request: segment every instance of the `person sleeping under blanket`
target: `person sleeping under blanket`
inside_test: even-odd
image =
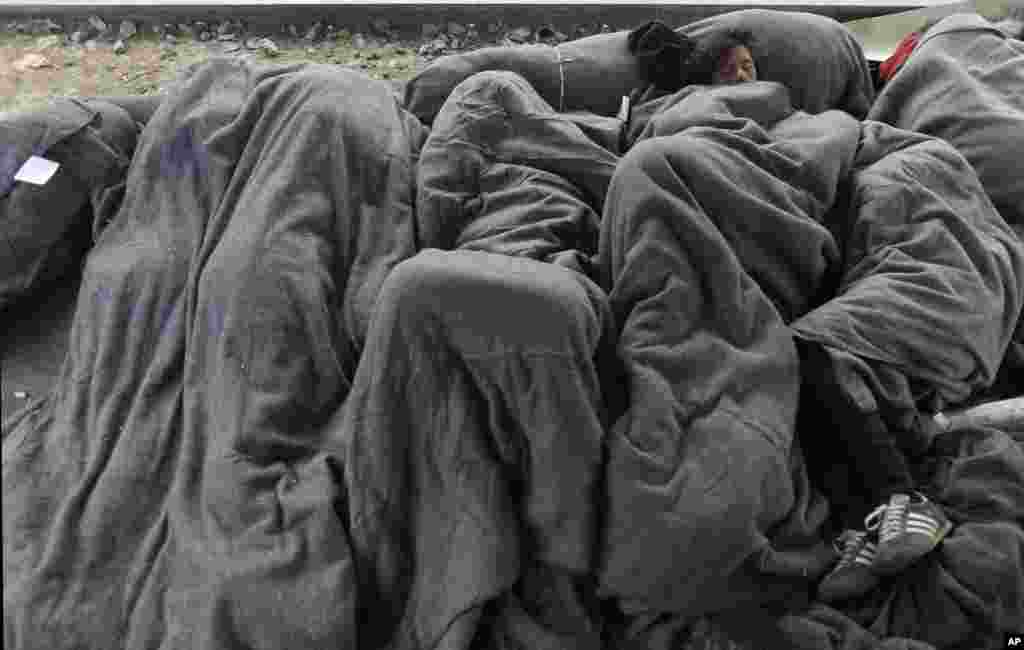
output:
[[[583,590],[596,559],[605,416],[601,358],[609,353],[611,319],[606,296],[590,276],[604,194],[619,158],[590,139],[573,120],[557,113],[521,76],[507,72],[482,72],[461,82],[442,106],[420,153],[416,183],[418,254],[396,266],[382,286],[350,394],[340,412],[335,436],[347,486],[347,525],[360,574],[361,648],[464,648],[471,640],[483,647],[601,647],[597,613]]]
[[[821,584],[821,596],[826,602],[847,598],[870,589],[878,580],[874,573],[859,570],[869,564],[877,573],[896,574],[935,548],[950,529],[949,519],[917,487],[906,458],[879,416],[861,417],[858,411],[844,404],[824,355],[812,343],[798,339],[802,373],[806,376],[804,382],[814,399],[835,405],[836,421],[841,443],[863,477],[877,506],[868,517],[869,532],[846,531],[841,537],[841,560]],[[750,49],[755,39],[750,32],[727,31],[713,34],[688,48],[689,56],[684,66],[688,84],[715,86],[757,81],[757,68]],[[637,100],[642,103],[661,90],[653,83]]]
[[[3,454],[4,628],[6,647],[64,649],[357,647],[466,647],[475,635],[557,639],[560,629],[532,615],[552,590],[565,596],[558,604],[589,648],[600,645],[573,593],[593,561],[603,436],[601,388],[594,358],[609,322],[606,298],[588,274],[603,198],[618,157],[595,144],[512,75],[483,75],[462,86],[430,134],[398,105],[388,87],[354,72],[318,65],[262,66],[216,58],[195,67],[157,109],[139,140],[121,208],[103,230],[85,265],[64,371],[54,393],[5,424]],[[486,606],[491,624],[478,627]]]
[[[841,559],[820,585],[820,597],[829,602],[860,595],[878,583],[877,574],[892,575],[900,572],[937,547],[952,525],[941,509],[920,491],[905,454],[895,442],[893,434],[877,413],[866,416],[850,405],[839,389],[826,355],[816,344],[797,338],[805,390],[812,398],[831,405],[840,440],[876,506],[866,518],[866,531],[846,530],[839,540]],[[694,48],[693,61],[688,68],[691,83],[715,85],[756,81],[757,72],[750,48],[754,37],[748,32],[725,32]],[[913,33],[881,67],[882,80],[888,80],[898,70],[917,42],[919,34]]]
[[[879,65],[876,83],[876,89],[881,90],[895,75],[902,68],[921,42],[923,35],[940,22],[940,19],[931,19],[918,29],[907,33],[897,45],[892,54]],[[1009,39],[1024,40],[1024,7],[1010,9],[1004,18],[994,23],[993,26],[1003,32]]]
[[[852,203],[849,215],[838,213],[827,218],[823,212],[809,219],[836,227],[836,243],[845,249],[849,244],[841,235],[848,226],[837,225],[851,219],[859,219],[858,232],[869,237],[869,246],[881,246],[878,255],[887,247],[906,251],[925,276],[942,277],[946,247],[965,250],[964,276],[973,280],[953,290],[950,285],[934,295],[935,306],[911,287],[899,288],[899,268],[866,261],[856,270],[870,274],[861,283],[845,288],[848,294],[824,311],[851,322],[863,317],[854,312],[847,313],[848,305],[862,299],[872,302],[873,287],[892,286],[901,300],[922,301],[914,314],[925,322],[947,311],[962,309],[965,303],[988,293],[979,282],[990,272],[985,240],[998,241],[1000,283],[1010,290],[1005,305],[998,293],[976,304],[992,316],[979,340],[985,342],[969,353],[976,356],[979,366],[963,365],[962,356],[945,359],[946,353],[928,352],[936,346],[964,346],[967,351],[976,346],[958,334],[949,338],[944,333],[930,343],[916,331],[890,331],[897,345],[905,345],[911,360],[940,380],[942,373],[970,377],[970,387],[956,386],[956,393],[982,388],[993,360],[1000,356],[1007,339],[1007,320],[1013,320],[1021,305],[1014,278],[1020,274],[1021,248],[993,209],[975,179],[958,199],[950,196],[943,175],[970,174],[967,165],[953,150],[937,141],[877,125],[856,125],[864,132],[843,142],[855,149],[844,150],[839,144],[825,156],[834,159],[832,165],[840,165],[844,151],[852,157],[844,163],[852,166],[831,180],[844,186],[856,177],[867,197],[877,190],[872,185],[893,174],[893,187],[907,186],[907,198],[918,197],[905,204],[892,203],[889,210]],[[785,124],[784,116],[791,115],[775,97],[760,91],[759,85],[742,83],[756,78],[756,64],[744,44],[749,36],[730,35],[717,43],[694,49],[704,55],[695,57],[694,70],[702,70],[705,88],[687,87],[673,95],[659,97],[637,107],[630,125],[632,147],[618,168],[602,224],[602,255],[611,247],[627,245],[624,234],[604,236],[625,227],[616,223],[630,220],[653,222],[695,201],[712,218],[728,239],[730,235],[746,237],[762,231],[765,226],[751,227],[752,232],[733,233],[726,214],[743,215],[743,224],[753,222],[765,207],[764,198],[742,209],[730,204],[729,190],[712,191],[717,172],[711,163],[698,161],[696,153],[687,153],[687,148],[705,152],[709,160],[724,156],[710,143],[722,140],[721,149],[743,146],[740,137],[726,137],[732,130],[742,134],[743,118],[750,116],[760,124]],[[840,535],[840,558],[819,584],[819,596],[826,601],[846,600],[862,595],[880,583],[877,574],[897,574],[936,549],[952,527],[944,508],[926,495],[927,491],[910,469],[927,448],[904,443],[908,439],[930,439],[929,419],[914,411],[893,413],[863,412],[843,389],[847,377],[837,377],[830,355],[837,350],[834,340],[827,348],[812,330],[826,331],[830,328],[812,319],[800,323],[803,328],[794,338],[803,388],[801,403],[812,402],[829,405],[834,426],[828,429],[833,447],[836,438],[830,432],[837,431],[841,449],[855,472],[864,480],[871,506],[855,515],[846,515],[850,522],[865,517],[865,531],[849,530]],[[632,232],[638,248],[611,264],[631,277],[605,279],[620,326],[623,318],[634,318],[623,305],[626,293],[638,292],[642,267],[654,277],[668,272],[653,269],[654,261],[639,264],[647,256],[660,261],[665,254],[665,244],[643,244],[643,237],[652,237],[638,226]],[[756,268],[763,250],[741,239],[731,242],[740,261],[779,307],[780,302],[771,291],[770,273]],[[642,347],[637,343],[635,364],[655,364],[654,339],[647,340],[656,317],[651,314],[651,324],[644,325],[646,317],[636,316],[636,331],[631,333],[628,323],[622,338],[636,336],[647,342]],[[668,279],[651,285],[665,292],[633,296],[627,304],[638,313],[647,313],[667,295],[672,286]],[[683,237],[688,255],[698,257],[701,266],[728,265],[724,259],[711,262],[710,253],[688,240],[696,234]],[[918,247],[913,232],[942,232],[948,222],[949,231],[933,243],[939,248]],[[807,120],[836,120],[834,139],[854,126],[843,122],[835,112],[821,116],[803,116]],[[812,236],[788,234],[775,235],[769,249],[787,248],[778,237],[804,239],[809,250],[816,248]],[[645,442],[632,443],[650,450],[652,433],[641,431],[639,423],[633,423],[629,435],[641,437]],[[896,349],[873,325],[861,328],[881,346]],[[637,368],[636,382],[652,383],[654,368]],[[645,417],[635,414],[636,420],[647,420],[651,430],[664,425],[655,414]],[[800,309],[780,307],[786,323],[801,315]],[[694,360],[686,382],[699,382],[700,365]],[[667,226],[661,240],[672,241],[671,231],[688,232],[679,224]],[[886,220],[910,220],[904,232],[882,222]],[[932,203],[932,219],[919,218],[917,210]],[[633,408],[658,413],[657,401],[647,404]],[[613,462],[609,481],[621,483]],[[613,577],[624,584],[634,583],[623,574]],[[743,190],[755,196],[761,190],[753,185]],[[700,410],[699,406],[689,406],[682,398],[680,408]],[[951,322],[944,326],[959,330],[962,326]],[[653,598],[635,594],[642,603]],[[968,200],[974,207],[967,209],[961,200]],[[620,350],[629,349],[630,343],[620,343]],[[614,570],[625,572],[625,561]],[[901,164],[908,172],[893,172]],[[660,197],[652,200],[645,188]],[[661,199],[661,192],[677,197]],[[685,254],[680,264],[699,264],[687,261]],[[648,225],[643,227],[655,233],[656,226]],[[662,92],[648,87],[649,95]],[[884,299],[875,310],[885,309]],[[865,354],[854,348],[850,355]],[[838,256],[829,263],[840,265]],[[721,277],[707,282],[723,283]],[[780,371],[773,382],[786,375]],[[735,171],[737,179],[747,177]],[[961,231],[968,220],[972,225]],[[788,144],[779,148],[788,152]],[[664,312],[659,318],[670,319]],[[749,93],[741,88],[750,85]],[[614,514],[609,521],[618,522]],[[1017,273],[1006,273],[1010,267]],[[880,313],[874,316],[886,321]]]
[[[744,30],[729,30],[713,33],[697,41],[657,21],[653,21],[632,31],[629,38],[630,49],[635,53],[650,82],[646,87],[638,88],[630,95],[630,105],[638,105],[667,93],[676,92],[685,85],[719,85],[754,81],[758,80],[756,62],[751,50],[755,37],[751,32]],[[655,36],[660,36],[661,45],[654,54],[642,50],[648,42],[654,40]],[[675,47],[670,48],[663,43],[667,41]]]

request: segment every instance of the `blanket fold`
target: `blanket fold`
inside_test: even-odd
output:
[[[49,399],[5,427],[3,451],[4,628],[8,648],[191,648],[352,647],[355,642],[356,584],[346,531],[334,510],[345,492],[335,478],[334,462],[320,451],[323,426],[346,396],[379,282],[414,249],[412,211],[415,157],[424,135],[422,126],[398,106],[388,86],[329,66],[255,66],[217,59],[198,67],[153,115],[139,141],[123,204],[88,257],[61,381]]]

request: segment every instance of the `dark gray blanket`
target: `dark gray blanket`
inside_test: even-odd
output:
[[[334,509],[343,492],[319,446],[324,425],[346,396],[377,291],[390,269],[416,250],[412,210],[415,156],[425,135],[417,121],[398,107],[389,86],[328,66],[251,67],[219,60],[200,67],[156,112],[141,136],[122,207],[88,257],[63,374],[53,393],[3,429],[4,646],[12,648],[241,648],[354,647],[356,588],[346,530]]]
[[[839,181],[849,173],[860,134],[859,122],[839,110],[812,116],[792,110],[785,87],[770,81],[730,88],[682,90],[652,121],[646,136],[622,160],[610,187],[602,223],[601,264],[620,334],[618,348],[627,378],[629,407],[610,430],[607,529],[600,574],[603,591],[631,614],[682,613],[694,617],[729,607],[771,600],[820,574],[829,558],[815,549],[816,531],[827,513],[819,496],[809,491],[799,449],[793,445],[799,370],[786,321],[807,310],[838,250],[827,229],[819,223],[835,200]]]
[[[383,84],[328,66],[256,66],[218,60],[198,68],[154,113],[140,139],[123,204],[88,258],[64,370],[55,392],[3,427],[4,645],[14,648],[570,647],[666,647],[697,618],[785,605],[791,615],[765,626],[799,647],[865,647],[887,636],[926,636],[940,616],[950,638],[972,638],[1020,618],[1021,450],[991,431],[940,450],[954,465],[982,455],[973,472],[935,469],[962,526],[933,571],[884,593],[883,609],[824,611],[806,598],[832,556],[820,534],[829,506],[812,486],[794,433],[799,372],[788,323],[814,311],[834,266],[848,274],[835,233],[862,214],[870,243],[917,244],[917,230],[871,217],[914,220],[924,208],[925,245],[906,248],[924,287],[967,287],[960,302],[939,291],[937,328],[1020,303],[1020,290],[1005,273],[1020,266],[978,185],[931,183],[964,171],[937,143],[832,111],[813,116],[792,110],[783,87],[770,82],[716,90],[688,89],[668,101],[645,138],[624,159],[594,141],[603,123],[562,117],[518,76],[495,73],[468,81],[442,110],[430,138]],[[842,210],[847,182],[885,190],[887,165],[910,174],[955,209],[950,217],[912,192],[886,210]],[[956,360],[980,373],[994,337],[972,333]],[[862,327],[893,328],[889,312],[877,312]],[[939,162],[894,156],[919,147]],[[601,356],[617,337],[616,359]]]
[[[1012,39],[977,14],[958,14],[945,19],[929,30],[904,66],[882,90],[867,117],[908,130],[940,138],[952,144],[970,163],[995,206],[1020,237],[1024,240],[1024,175],[1020,168],[1024,142],[1024,42]],[[1018,388],[1024,380],[1024,323],[1022,319],[1007,357],[1006,373],[1011,373]]]
[[[805,485],[806,471],[793,438],[799,375],[790,330],[841,349],[850,369],[843,375],[858,402],[900,397],[909,409],[960,400],[991,382],[1024,299],[1024,248],[993,207],[976,176],[955,149],[938,140],[869,122],[863,124],[838,111],[812,116],[792,110],[781,86],[760,83],[712,90],[686,89],[663,102],[615,172],[605,206],[600,253],[619,334],[617,345],[628,379],[629,405],[609,431],[608,518],[599,576],[603,592],[634,617],[625,637],[646,647],[670,647],[672,622],[746,606],[747,611],[803,595],[823,567],[813,545],[827,516],[819,494]],[[1021,620],[1022,558],[1020,554],[1022,489],[1020,449],[1003,433],[976,436],[980,447],[941,446],[949,457],[991,454],[996,470],[983,490],[985,471],[965,475],[926,473],[960,524],[940,556],[876,593],[875,609],[852,606],[821,618],[817,604],[785,619],[774,647],[834,648],[871,647],[889,637],[919,638],[941,647],[981,647]],[[826,423],[817,423],[819,436],[831,435]],[[837,287],[828,281],[832,269],[839,271]]]

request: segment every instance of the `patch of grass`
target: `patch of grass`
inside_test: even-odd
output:
[[[0,112],[33,109],[57,97],[83,96],[145,95],[157,92],[180,74],[182,68],[213,56],[224,56],[220,42],[204,43],[183,36],[173,45],[161,44],[155,34],[148,32],[138,34],[129,41],[127,53],[115,54],[107,43],[95,49],[63,45],[58,39],[4,32],[0,36]],[[301,61],[340,65],[361,70],[371,78],[383,80],[402,80],[411,78],[417,70],[417,57],[413,47],[394,45],[361,49],[354,47],[348,34],[342,32],[336,40],[312,47],[305,43],[289,44],[275,40],[281,48],[277,57],[261,51],[238,51],[248,59],[265,63],[295,64]],[[29,54],[45,56],[47,67],[18,70],[13,66]]]

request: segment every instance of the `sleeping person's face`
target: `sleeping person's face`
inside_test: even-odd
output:
[[[729,49],[721,57],[718,68],[715,72],[713,81],[714,85],[738,83],[757,80],[757,72],[753,57],[749,49],[745,46],[740,45]]]

